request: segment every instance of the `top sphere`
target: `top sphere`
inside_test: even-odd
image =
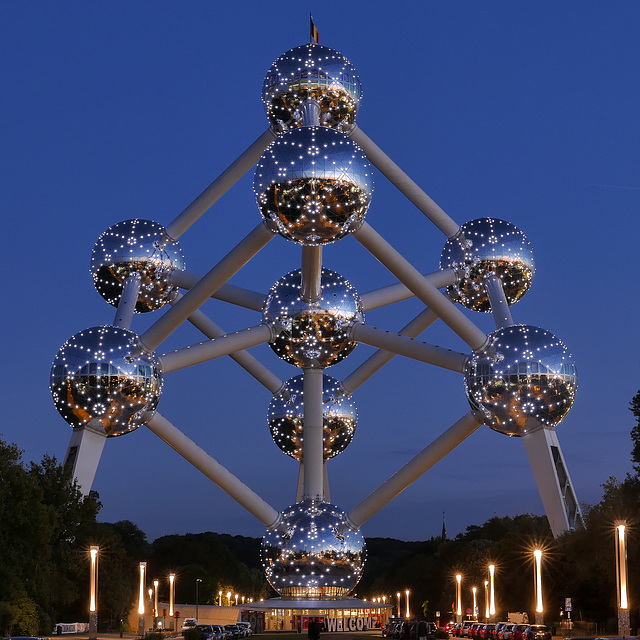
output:
[[[314,43],[309,43],[290,50],[281,55],[271,66],[265,77],[262,90],[262,98],[270,123],[278,130],[287,130],[301,126],[302,120],[300,108],[303,101],[311,99],[318,101],[321,110],[320,123],[324,126],[341,129],[347,128],[354,123],[362,94],[362,87],[353,65],[340,53],[330,48]]]
[[[100,235],[93,249],[90,268],[96,289],[105,300],[116,307],[119,303],[124,282],[130,275],[139,274],[141,279],[140,288],[135,308],[138,313],[156,310],[164,305],[175,288],[170,285],[169,278],[171,271],[185,268],[182,250],[176,241],[171,241],[166,234],[165,227],[156,222],[143,219],[132,219],[115,224]]]
[[[442,253],[440,263],[441,269],[452,268],[458,270],[464,269],[465,273],[459,282],[448,288],[449,293],[465,307],[475,311],[490,312],[491,308],[485,285],[486,280],[491,276],[497,276],[501,281],[509,307],[519,300],[530,288],[535,268],[531,246],[523,233],[512,224],[503,220],[487,217],[470,221],[460,227],[464,240],[454,238],[447,241]]]
[[[568,412],[573,404],[577,387],[577,373],[573,359],[563,342],[546,330],[527,325],[514,325],[497,330],[490,334],[490,349],[482,353],[474,353],[467,362],[464,380],[467,397],[478,418],[494,430],[513,436],[522,436],[543,428],[557,426]]]

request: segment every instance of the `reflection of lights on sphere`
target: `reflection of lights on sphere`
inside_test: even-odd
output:
[[[347,530],[341,532],[345,517],[345,513],[330,503],[301,502],[285,509],[282,515],[286,531],[270,531],[264,536],[262,546],[262,561],[268,581],[281,597],[288,599],[337,599],[346,596],[354,589],[360,578],[365,560],[365,543],[360,531]]]
[[[473,354],[466,367],[464,380],[467,396],[479,419],[495,430],[510,435],[522,436],[543,427],[555,427],[565,416],[573,404],[577,387],[577,376],[575,364],[565,345],[548,331],[527,325],[513,325],[490,333],[490,351],[495,351],[497,357],[493,357],[488,353]]]
[[[287,381],[282,393],[274,396],[269,406],[268,415],[269,426],[274,441],[284,453],[301,462],[303,458],[304,399],[303,394],[303,375],[299,375]],[[323,460],[327,460],[341,453],[349,444],[353,437],[357,423],[357,409],[352,399],[344,393],[339,382],[331,377],[323,374]]]
[[[262,97],[269,120],[277,130],[299,127],[302,123],[301,102],[312,99],[319,103],[321,112],[320,119],[321,124],[329,127],[340,128],[354,124],[362,93],[361,83],[352,64],[341,53],[329,48],[312,42],[295,48],[282,54],[272,65],[267,73],[263,84]]]
[[[255,172],[254,187],[257,202],[263,217],[274,225],[284,238],[306,245],[317,245],[332,242],[355,230],[363,219],[370,204],[373,182],[370,164],[357,144],[342,133],[321,127],[304,127],[284,134],[271,143],[259,161]]]
[[[140,290],[135,308],[136,312],[146,312],[160,308],[166,303],[169,295],[174,289],[169,282],[170,273],[175,269],[184,270],[184,262],[182,250],[176,241],[169,240],[163,226],[150,220],[136,219],[121,222],[114,225],[101,234],[93,249],[91,260],[91,271],[96,289],[105,300],[114,306],[118,306],[125,279],[134,274],[139,274],[141,278]]]
[[[485,282],[488,277],[495,275],[501,280],[509,307],[519,300],[530,288],[535,269],[533,255],[530,244],[522,232],[509,222],[493,218],[481,218],[463,224],[460,230],[467,242],[449,239],[443,250],[440,263],[441,268],[464,269],[465,273],[457,283],[448,288],[451,295],[465,307],[477,311],[490,312],[491,308],[485,288]]]
[[[72,336],[61,348],[55,358],[51,368],[50,387],[55,405],[62,416],[73,427],[87,425],[102,428],[108,436],[117,436],[133,430],[150,417],[157,406],[162,388],[162,377],[156,356],[141,353],[138,348],[138,336],[130,330],[108,325],[86,329]]]
[[[349,338],[349,329],[355,321],[363,322],[364,316],[360,299],[356,291],[348,281],[336,273],[323,268],[321,274],[321,297],[317,302],[309,303],[301,299],[301,270],[295,270],[281,278],[271,289],[266,299],[263,314],[263,321],[280,325],[282,329],[270,346],[279,357],[291,364],[304,368],[308,367],[323,368],[334,364],[345,358],[355,348],[356,343]]]

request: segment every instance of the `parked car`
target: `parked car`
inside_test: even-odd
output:
[[[462,624],[460,631],[460,637],[469,637],[469,631],[474,621],[470,621],[466,620],[468,621],[463,621]]]
[[[551,630],[546,625],[534,624],[526,627],[522,635],[522,640],[551,640],[552,638]]]
[[[479,637],[485,640],[495,640],[495,633],[496,625],[492,623],[489,624],[481,625],[479,632]]]
[[[194,627],[200,634],[200,640],[215,640],[214,630],[212,625],[204,624],[198,624]]]
[[[195,618],[185,618],[182,624],[181,631],[182,635],[184,635],[185,631],[195,628],[197,624],[197,619]]]
[[[506,623],[501,626],[498,632],[498,640],[511,640],[511,634],[512,630],[515,625],[511,623]]]
[[[214,640],[227,640],[227,635],[226,631],[222,625],[212,625],[214,632]]]
[[[239,640],[240,636],[240,629],[234,624],[223,625],[227,635],[227,640]]]
[[[524,632],[528,625],[520,624],[514,624],[511,628],[511,632],[510,640],[522,640]]]
[[[243,637],[247,637],[252,635],[253,633],[252,626],[251,628],[251,623],[247,621],[238,621],[237,623],[236,621],[236,626],[240,627],[243,632]]]

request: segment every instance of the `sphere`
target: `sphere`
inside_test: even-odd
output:
[[[262,544],[262,560],[266,576],[272,587],[285,599],[338,599],[346,596],[354,589],[360,578],[365,560],[365,546],[364,539],[359,530],[342,530],[345,519],[345,513],[330,503],[300,502],[285,509],[282,515],[287,531],[270,531],[264,536]]]
[[[162,377],[156,356],[141,353],[138,347],[138,336],[130,330],[108,325],[86,329],[76,334],[63,344],[52,364],[50,379],[50,388],[56,408],[67,422],[73,427],[87,425],[102,430],[110,437],[118,436],[133,430],[146,421],[156,409],[162,388]]]
[[[263,322],[279,324],[282,329],[270,346],[279,357],[289,363],[302,368],[323,368],[335,364],[343,359],[355,348],[356,343],[349,338],[349,330],[354,322],[365,320],[360,299],[352,285],[340,275],[323,267],[321,274],[321,297],[317,302],[309,303],[301,300],[301,269],[294,270],[283,277],[272,287],[266,299],[263,314]]]
[[[303,457],[304,400],[303,391],[303,375],[299,375],[287,381],[282,393],[274,396],[269,406],[268,415],[269,426],[274,441],[284,453],[301,462]],[[323,460],[325,461],[341,453],[351,443],[357,424],[357,408],[352,399],[344,393],[339,381],[323,374]]]
[[[473,220],[461,226],[461,231],[465,240],[449,239],[446,243],[441,256],[440,268],[464,269],[465,273],[458,283],[448,288],[450,295],[464,306],[475,311],[490,312],[491,308],[484,282],[491,276],[496,276],[501,280],[509,307],[519,300],[530,288],[535,268],[532,250],[530,244],[523,233],[509,222],[489,217]]]
[[[573,404],[577,387],[577,374],[574,362],[566,347],[557,337],[545,330],[527,325],[513,325],[490,333],[490,348],[483,353],[471,355],[463,378],[468,399],[478,418],[493,429],[511,436],[522,436],[544,427],[555,427],[565,416]],[[492,357],[491,351],[498,355]]]
[[[287,239],[305,245],[319,245],[335,241],[356,230],[363,219],[370,204],[373,187],[371,167],[359,146],[343,133],[321,127],[304,127],[284,134],[271,143],[258,162],[254,179],[254,191],[259,209],[265,220],[272,223],[281,235]]]
[[[319,103],[321,112],[320,119],[322,125],[340,129],[354,124],[362,93],[361,83],[352,64],[341,53],[329,48],[312,42],[287,51],[274,61],[267,73],[262,87],[262,98],[270,123],[278,130],[286,130],[300,126],[302,122],[301,103],[306,100],[313,99]]]
[[[117,223],[101,234],[93,249],[90,268],[96,289],[105,300],[115,306],[119,304],[124,282],[132,274],[139,274],[141,278],[140,289],[135,309],[138,313],[151,311],[162,307],[167,301],[169,296],[176,288],[171,286],[169,279],[170,273],[175,269],[184,270],[184,260],[182,250],[176,241],[169,240],[164,227],[158,223],[148,220],[134,219]]]

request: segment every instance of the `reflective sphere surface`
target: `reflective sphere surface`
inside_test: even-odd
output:
[[[301,502],[285,509],[282,515],[287,528],[285,532],[279,531],[267,532],[262,541],[262,560],[266,576],[272,587],[285,599],[338,599],[346,596],[354,589],[360,578],[365,560],[365,543],[360,531],[347,530],[340,534],[345,515],[343,511],[328,503]]]
[[[565,345],[548,331],[527,325],[515,325],[490,333],[491,346],[498,355],[494,358],[484,354],[472,354],[465,371],[464,382],[468,399],[478,418],[495,430],[508,435],[521,436],[543,427],[554,427],[563,419],[573,404],[577,387],[577,374],[574,362]]]
[[[268,419],[271,434],[275,442],[283,452],[298,461],[302,461],[303,457],[304,399],[303,394],[303,375],[299,375],[287,381],[283,393],[274,396],[269,406]],[[323,374],[323,460],[325,461],[337,455],[345,449],[352,440],[357,423],[357,409],[353,400],[342,391],[339,381]]]
[[[493,218],[481,218],[462,225],[461,230],[467,243],[462,243],[455,239],[449,239],[443,250],[440,263],[441,268],[465,269],[465,274],[458,283],[448,288],[452,297],[466,307],[475,311],[490,312],[491,308],[485,288],[485,282],[488,277],[494,275],[501,280],[507,301],[510,306],[519,300],[530,288],[535,268],[532,250],[530,244],[522,232],[509,222]]]
[[[303,368],[307,367],[324,368],[341,361],[355,348],[356,343],[349,338],[349,329],[353,322],[365,320],[360,299],[350,283],[340,275],[323,267],[321,274],[322,295],[316,303],[309,303],[301,300],[301,273],[299,269],[291,272],[279,280],[271,289],[266,299],[263,314],[263,321],[270,323],[279,323],[284,328],[270,345],[279,357],[293,365]]]
[[[108,436],[117,436],[133,430],[146,421],[156,409],[162,388],[162,377],[156,356],[139,353],[137,335],[129,330],[109,325],[88,328],[76,334],[64,343],[55,358],[51,368],[50,387],[55,406],[66,421],[73,427],[89,424],[96,428],[102,428]]]
[[[311,98],[319,103],[321,111],[320,121],[323,126],[341,128],[354,123],[362,94],[362,86],[353,66],[341,53],[312,42],[295,48],[284,53],[274,62],[267,73],[263,84],[262,97],[269,120],[278,131],[300,126],[302,121],[301,103]]]
[[[136,312],[146,312],[160,308],[166,303],[169,295],[175,288],[169,284],[169,275],[173,269],[184,270],[184,260],[182,250],[176,241],[169,241],[163,226],[156,222],[140,219],[134,219],[117,223],[101,234],[93,249],[90,268],[96,289],[105,300],[116,307],[119,303],[124,281],[132,274],[137,273],[141,278],[140,290],[135,308]]]
[[[354,231],[363,219],[370,204],[373,185],[371,166],[358,145],[343,133],[320,127],[304,127],[284,134],[271,143],[257,164],[254,180],[254,190],[258,206],[264,218],[272,223],[284,238],[306,245],[318,245],[335,241]]]

